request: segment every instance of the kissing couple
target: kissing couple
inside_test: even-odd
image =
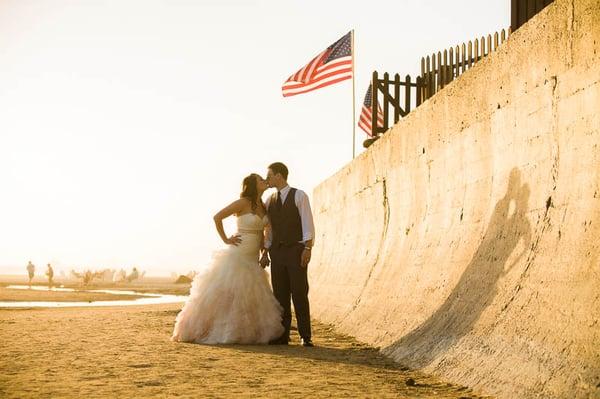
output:
[[[288,169],[281,161],[269,165],[266,180],[254,173],[244,178],[240,198],[218,212],[214,217],[217,232],[227,247],[214,253],[212,261],[207,269],[194,278],[187,301],[177,316],[172,337],[172,341],[208,344],[272,344],[287,345],[290,339],[291,315],[291,301],[293,301],[302,346],[312,347],[307,272],[314,236],[314,223],[307,194],[301,190],[288,186]],[[232,215],[236,215],[237,233],[229,237],[225,233],[222,220]],[[276,188],[277,192],[262,202],[262,195],[267,188]],[[271,264],[271,289],[265,268]]]

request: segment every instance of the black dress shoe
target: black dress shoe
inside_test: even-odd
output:
[[[314,347],[314,345],[311,340],[310,338],[302,338],[301,341],[302,346],[307,347]]]

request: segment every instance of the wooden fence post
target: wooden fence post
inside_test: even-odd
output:
[[[426,56],[422,58],[422,73],[419,75],[424,79],[426,79],[427,74],[426,69]],[[425,98],[426,98],[427,95],[426,88],[425,85],[422,89],[422,97]]]
[[[423,100],[422,93],[424,92],[423,88],[424,82],[423,78],[419,75],[416,79],[417,89],[416,101],[416,105],[417,107],[421,104]]]
[[[400,76],[397,72],[395,75],[394,84],[394,98],[397,103],[398,104],[394,104],[394,124],[397,123],[400,118],[400,85],[401,83]]]
[[[411,79],[410,75],[407,74],[405,78],[405,99],[404,116],[410,112],[411,110]],[[417,90],[418,92],[418,88],[417,86]]]
[[[472,66],[473,57],[472,46],[472,41],[469,40],[468,45],[468,62],[469,70]]]
[[[426,56],[426,73],[424,77],[426,83],[425,87],[424,96],[423,98],[426,99],[430,97],[431,95],[431,90],[429,86],[430,76],[430,56]]]
[[[379,134],[379,130],[377,122],[378,111],[377,113],[378,107],[378,95],[379,85],[378,74],[375,70],[372,75],[371,96],[371,114],[372,112],[371,119],[371,128],[372,136],[375,137]]]
[[[388,126],[389,114],[389,102],[385,94],[385,93],[389,93],[389,86],[390,82],[389,77],[389,73],[385,72],[384,74],[383,81],[383,107],[384,131],[388,130],[389,124]]]
[[[449,50],[449,82],[453,81],[454,79],[454,58],[453,49],[452,46]]]

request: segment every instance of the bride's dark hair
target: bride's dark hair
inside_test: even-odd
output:
[[[254,213],[256,211],[257,203],[257,197],[258,193],[257,184],[258,178],[261,177],[257,174],[253,173],[244,178],[242,186],[242,191],[239,198],[244,198],[248,199],[251,203],[251,208]]]

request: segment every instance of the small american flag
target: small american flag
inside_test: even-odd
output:
[[[366,93],[361,112],[359,120],[358,125],[362,130],[366,132],[368,136],[373,136],[372,127],[372,84],[370,84]],[[383,113],[380,105],[378,103],[377,116],[377,127],[383,127]]]
[[[304,93],[337,83],[352,78],[353,71],[352,48],[352,32],[349,32],[314,58],[309,63],[287,79],[282,88],[283,96],[286,97]]]

